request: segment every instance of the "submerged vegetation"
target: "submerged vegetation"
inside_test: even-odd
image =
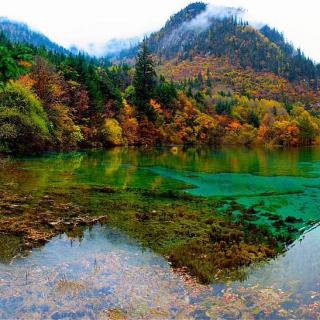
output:
[[[254,224],[252,217],[258,214],[251,208],[247,209],[240,206],[241,210],[240,218],[230,210],[219,210],[224,202],[214,199],[191,196],[181,193],[134,190],[119,191],[101,188],[100,190],[94,189],[96,205],[100,208],[107,208],[109,224],[115,226],[138,241],[142,244],[167,257],[174,267],[183,268],[205,284],[223,278],[236,279],[244,276],[239,271],[239,267],[249,265],[254,262],[264,261],[275,256],[284,250],[288,244],[299,236],[299,230],[293,227],[297,221],[284,222],[281,217],[277,217],[284,229],[273,232],[267,225]]]
[[[33,247],[43,245],[55,235],[66,232],[71,236],[76,235],[81,237],[83,227],[100,222],[118,228],[144,245],[167,257],[174,267],[183,268],[201,281],[206,283],[221,279],[227,275],[230,279],[241,277],[237,268],[273,257],[284,250],[286,245],[299,235],[298,229],[292,227],[297,221],[283,221],[280,217],[276,218],[285,228],[281,232],[273,233],[267,227],[252,223],[253,209],[241,209],[241,219],[234,218],[231,212],[218,211],[222,204],[219,200],[194,197],[182,193],[164,192],[152,192],[137,189],[119,190],[105,187],[75,188],[65,193],[55,191],[40,197],[29,195],[16,195],[3,190],[0,198],[1,222],[0,233],[9,237],[17,236],[11,248],[2,251],[2,259],[6,260]],[[9,246],[5,241],[0,247]]]
[[[261,192],[252,204],[244,205],[235,197],[228,196],[212,197],[194,196],[179,190],[193,187],[188,184],[150,174],[148,170],[138,172],[132,165],[149,165],[155,161],[163,164],[188,165],[193,166],[196,160],[200,170],[208,166],[209,153],[202,151],[202,158],[198,157],[196,151],[189,150],[189,153],[159,152],[152,153],[144,151],[115,149],[106,153],[100,152],[58,155],[48,155],[43,158],[33,158],[22,161],[3,160],[1,164],[0,211],[0,242],[3,261],[7,261],[19,254],[24,254],[34,247],[42,246],[53,237],[65,232],[71,237],[81,237],[85,227],[99,222],[119,229],[146,248],[150,248],[168,259],[174,268],[181,269],[197,278],[202,284],[223,279],[243,279],[246,275],[240,267],[267,260],[283,252],[289,244],[300,236],[302,232],[317,222],[312,216],[300,218],[293,213],[281,214],[262,206],[260,198],[282,197],[299,196],[302,191],[288,189],[281,192]],[[227,157],[235,166],[232,154]],[[240,168],[244,164],[238,155]],[[253,155],[252,164],[258,160]],[[46,170],[49,163],[51,170]],[[249,159],[246,153],[246,164]],[[280,157],[277,163],[282,163]]]

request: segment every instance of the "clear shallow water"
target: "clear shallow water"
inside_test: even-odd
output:
[[[217,284],[210,286],[201,286],[189,278],[173,271],[165,259],[147,250],[143,250],[136,243],[114,230],[97,226],[85,232],[82,240],[71,239],[64,235],[55,238],[41,249],[34,250],[27,258],[14,260],[11,264],[0,264],[0,319],[70,319],[74,318],[91,319],[105,319],[109,310],[117,310],[131,319],[192,319],[241,318],[248,319],[249,315],[259,318],[277,319],[281,316],[297,319],[313,317],[312,304],[319,301],[320,269],[320,230],[317,229],[307,234],[302,242],[298,241],[287,253],[266,265],[253,267],[247,280],[241,283]]]
[[[286,318],[320,318],[320,297],[319,293],[320,273],[320,229],[315,229],[296,242],[285,254],[267,264],[250,267],[248,274],[248,279],[241,283],[219,284],[211,286],[201,286],[187,277],[174,273],[164,259],[149,251],[144,251],[130,239],[110,229],[95,227],[91,232],[87,231],[82,241],[68,239],[66,235],[54,239],[40,250],[35,250],[27,257],[15,260],[10,264],[0,264],[0,319],[20,318],[27,319],[48,318],[58,319],[67,318],[107,318],[106,310],[115,309],[131,318],[161,319],[172,318],[231,318],[267,318],[271,319]],[[242,149],[206,150],[189,149],[185,151],[120,149],[59,154],[48,154],[41,157],[5,160],[0,160],[0,182],[12,190],[34,192],[42,194],[53,188],[65,189],[77,185],[102,185],[166,190],[171,189],[184,189],[192,194],[208,196],[233,197],[236,201],[248,206],[258,205],[258,210],[310,220],[319,220],[320,186],[320,148],[285,150]]]

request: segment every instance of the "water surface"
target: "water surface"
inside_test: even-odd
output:
[[[286,253],[266,264],[251,266],[247,271],[247,278],[244,282],[219,283],[208,286],[202,286],[186,275],[173,271],[164,258],[140,247],[138,243],[112,228],[95,226],[92,230],[87,230],[81,239],[72,239],[65,235],[55,238],[41,249],[34,249],[28,256],[0,264],[0,318],[6,319],[21,318],[106,318],[108,312],[123,314],[131,318],[161,319],[174,318],[223,319],[241,318],[248,319],[315,318],[320,317],[320,229],[316,228],[306,233],[291,246]],[[47,154],[39,157],[5,160],[0,160],[0,183],[17,192],[25,191],[35,194],[44,194],[54,187],[63,190],[81,185],[143,188],[157,190],[182,190],[197,195],[233,199],[247,206],[256,205],[261,212],[275,213],[284,217],[291,216],[302,218],[305,222],[319,220],[320,186],[320,148],[312,148],[285,150],[243,149],[224,149],[220,150],[200,149],[175,150],[165,149],[146,150],[120,148],[106,151],[87,151],[59,154]],[[303,226],[308,231],[308,223]]]

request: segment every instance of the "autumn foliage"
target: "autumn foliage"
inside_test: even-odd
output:
[[[248,68],[233,67],[226,58],[194,56],[192,60],[170,60],[156,69],[152,54],[144,47],[142,52],[138,57],[137,66],[139,72],[127,65],[114,66],[105,61],[100,61],[81,55],[66,56],[33,48],[31,59],[23,61],[17,56],[17,66],[0,90],[0,147],[2,152],[13,152],[26,153],[47,150],[67,150],[84,147],[107,147],[123,145],[191,145],[200,144],[225,145],[238,144],[247,146],[261,144],[284,146],[309,145],[320,141],[319,92],[312,89],[306,82],[291,82],[271,72],[258,72]],[[0,44],[9,52],[13,49],[6,41]],[[148,78],[143,77],[144,70],[148,71]],[[165,75],[158,76],[157,72]]]

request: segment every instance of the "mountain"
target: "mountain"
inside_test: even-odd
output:
[[[221,59],[223,65],[227,59],[229,65],[245,70],[251,69],[257,72],[271,72],[275,75],[286,79],[292,82],[306,80],[316,88],[319,75],[319,69],[312,60],[306,57],[301,50],[296,50],[291,44],[287,42],[282,34],[268,26],[259,27],[246,22],[246,15],[243,9],[213,6],[200,2],[191,4],[173,16],[169,20],[161,30],[152,34],[146,40],[149,48],[157,58],[160,65],[173,61],[173,66],[187,60],[191,61],[196,57],[207,57]],[[134,48],[120,54],[121,58],[132,58],[138,49]]]
[[[46,36],[38,32],[34,31],[29,28],[27,24],[10,20],[10,19],[1,16],[0,21],[0,32],[4,33],[5,36],[11,41],[15,43],[25,43],[30,44],[36,47],[44,47],[48,50],[64,54],[69,54],[69,51],[63,47],[53,42]]]

